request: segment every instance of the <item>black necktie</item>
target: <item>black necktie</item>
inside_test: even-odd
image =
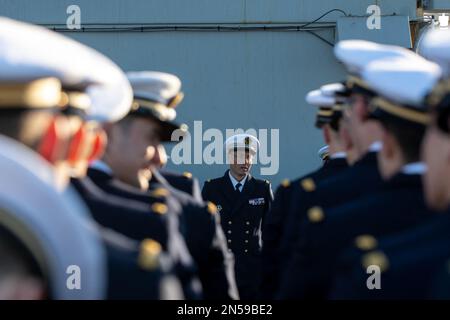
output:
[[[235,191],[238,193],[242,192],[240,190],[240,187],[243,185],[239,182],[238,182],[235,187]]]

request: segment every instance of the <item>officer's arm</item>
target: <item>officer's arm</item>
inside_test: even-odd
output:
[[[201,194],[201,195],[203,199],[203,200],[208,201],[209,199],[209,181],[205,181]]]
[[[214,214],[215,226],[215,233],[209,254],[211,263],[210,270],[211,275],[215,280],[215,295],[212,296],[213,299],[219,299],[226,300],[230,299],[235,300],[239,299],[239,296],[236,282],[234,268],[234,257],[232,253],[228,252],[226,242],[226,238],[220,223],[220,219],[218,213]]]
[[[287,201],[289,190],[288,186],[280,186],[277,190],[275,200],[269,213],[268,213],[263,226],[262,235],[263,242],[262,253],[262,258],[263,262],[262,267],[262,277],[264,280],[261,284],[261,298],[269,300],[273,298],[278,284],[279,266],[279,249],[282,232],[284,228],[285,218],[285,210],[284,206]]]
[[[273,192],[271,187],[271,183],[267,180],[266,181],[266,197],[265,195],[266,200],[265,203],[266,201],[265,207],[266,205],[265,212],[263,218],[263,224],[264,226],[264,221],[266,217],[266,216],[271,209],[272,205],[273,200],[274,202],[274,197]]]
[[[344,299],[358,299],[363,297],[358,294],[358,289],[361,284],[366,284],[367,274],[368,273],[364,272],[365,277],[360,277],[361,263],[363,260],[363,254],[368,253],[354,246],[344,250],[337,260],[335,271],[333,278],[332,285],[330,290],[329,299],[334,299],[339,300]],[[366,291],[367,287],[365,287]]]
[[[296,242],[291,255],[285,265],[280,271],[279,287],[275,296],[276,299],[300,299],[305,297],[307,289],[308,278],[311,274],[307,262],[305,266],[305,262],[310,261],[306,259],[309,246],[308,240]],[[298,231],[305,235],[305,238],[307,238],[306,234],[309,234],[310,224],[306,222],[300,227],[296,226]]]
[[[199,220],[196,224],[198,230],[197,234],[201,243],[195,253],[196,260],[203,288],[204,298],[207,300],[223,300],[238,299],[237,287],[235,282],[234,269],[234,260],[232,255],[227,250],[226,239],[220,224],[219,216],[215,205],[208,201],[207,211],[204,211],[206,219]],[[208,224],[203,224],[205,222]]]

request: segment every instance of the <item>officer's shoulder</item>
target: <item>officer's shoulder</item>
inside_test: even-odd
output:
[[[312,192],[316,190],[317,186],[317,182],[315,178],[313,172],[309,174],[305,175],[294,180],[289,183],[296,188],[300,188],[301,191],[308,192]]]
[[[169,180],[172,179],[176,179],[188,181],[191,181],[195,179],[192,174],[191,172],[186,171],[182,173],[175,172],[171,171],[167,171],[165,170],[161,172],[164,177]]]
[[[379,246],[379,239],[370,234],[361,234],[353,238],[352,245],[342,252],[340,258],[340,263],[346,266],[351,266],[359,270],[367,270],[368,266],[375,265],[379,266],[381,271],[387,270],[389,263],[388,252]]]
[[[287,178],[283,179],[280,184],[280,189],[288,189],[300,187],[305,191],[306,191],[304,187],[305,182],[306,180],[308,184],[308,181],[312,181],[315,185],[315,179],[314,179],[316,171],[312,172],[305,175],[291,180]]]
[[[270,186],[271,184],[271,182],[269,180],[265,179],[261,179],[253,177],[252,178],[257,185],[266,186]]]
[[[205,181],[205,185],[215,185],[219,183],[223,177],[219,177],[219,178],[208,179]]]

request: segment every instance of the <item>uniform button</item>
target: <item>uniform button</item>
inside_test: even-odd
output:
[[[232,223],[232,221],[228,221],[228,224],[231,225]]]
[[[249,231],[247,229],[246,234],[249,234]]]
[[[243,251],[246,253],[249,251],[246,249]]]
[[[307,211],[308,219],[313,223],[317,223],[323,221],[325,217],[324,213],[322,209],[322,208],[316,206],[311,208]]]
[[[245,222],[247,223],[245,224],[250,225],[250,222],[248,221]]]
[[[245,243],[248,243],[248,240],[245,240]]]
[[[154,202],[156,203],[152,204],[151,209],[158,214],[163,215],[167,213],[168,209],[167,205],[164,204],[159,202]]]
[[[230,230],[227,231],[229,235],[230,234],[233,232]]]
[[[231,243],[231,239],[228,239],[228,243]]]

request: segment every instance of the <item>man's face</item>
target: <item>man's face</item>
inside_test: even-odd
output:
[[[362,110],[366,110],[367,106],[367,100],[363,95],[359,94],[353,94],[350,99],[351,108],[346,108],[344,113],[344,117],[346,118],[348,124],[347,127],[353,139],[356,140],[358,132],[357,129],[361,126],[362,120],[361,113],[362,115]]]
[[[422,157],[428,168],[424,176],[424,185],[427,204],[432,208],[438,210],[445,210],[449,207],[450,193],[450,136],[442,131],[433,123],[427,130],[422,147]]]
[[[345,110],[344,115],[348,122],[348,132],[353,143],[355,156],[356,159],[360,159],[367,151],[368,147],[374,142],[380,140],[380,124],[372,119],[369,118],[368,104],[370,99],[364,95],[360,94],[352,94],[349,102],[351,105],[351,110]]]
[[[157,168],[161,167],[166,158],[164,147],[161,144],[159,132],[160,128],[159,124],[151,119],[136,117],[128,120],[129,123],[122,125],[114,125],[111,131],[107,154],[106,158],[116,177],[123,181],[133,185],[137,185],[139,178],[143,172],[149,171],[152,168]]]
[[[253,155],[247,150],[239,149],[234,151],[230,151],[229,155],[230,159],[230,170],[234,176],[240,178],[244,178],[250,171],[253,161]]]

